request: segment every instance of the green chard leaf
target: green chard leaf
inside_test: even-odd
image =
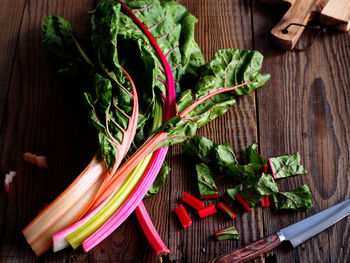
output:
[[[238,240],[240,239],[239,234],[237,230],[234,226],[230,226],[232,227],[229,227],[219,230],[214,233],[214,234],[218,241],[233,239]]]
[[[119,63],[116,52],[118,25],[120,10],[120,4],[115,2],[106,0],[101,2],[95,10],[89,15],[89,23],[91,27],[91,40],[78,37],[68,22],[62,18],[52,14],[44,20],[42,26],[43,44],[50,58],[58,69],[60,73],[66,76],[75,78],[78,83],[82,88],[82,93],[89,110],[88,114],[93,126],[97,129],[101,156],[104,160],[109,171],[116,170],[126,153],[127,145],[131,144],[136,127],[130,125],[138,116],[138,107],[134,108],[135,103],[138,103],[130,81],[123,72]]]
[[[155,194],[159,193],[162,188],[163,187],[168,176],[171,170],[172,169],[168,166],[167,162],[164,161],[162,165],[161,169],[155,180],[149,190],[145,196],[145,198],[147,198]]]
[[[226,111],[234,105],[236,101],[235,96],[248,94],[265,83],[269,78],[269,74],[263,75],[259,74],[262,64],[263,57],[258,51],[242,50],[231,50],[220,50],[215,53],[212,60],[200,68],[201,72],[199,80],[195,86],[194,90],[186,90],[181,93],[177,101],[177,108],[180,113],[193,104],[193,109],[188,112],[184,118],[175,117],[171,122],[173,124],[164,126],[160,129],[168,133],[166,140],[158,146],[170,146],[182,142],[194,136],[198,128],[202,127],[219,116],[223,115]],[[246,85],[239,87],[232,91],[217,93],[243,83],[247,83]],[[202,101],[200,100],[209,94],[216,94],[209,99]]]
[[[265,165],[269,162],[268,161],[258,153],[256,149],[257,149],[258,145],[259,144],[255,143],[249,146],[245,147],[245,152],[247,156],[250,163],[253,163]]]
[[[306,183],[305,185],[299,187],[290,192],[280,192],[274,193],[272,194],[274,202],[274,204],[277,210],[287,209],[296,210],[298,211],[313,207],[312,202],[312,195],[310,191],[309,187]]]
[[[279,157],[271,158],[269,158],[269,161],[272,172],[275,179],[283,178],[288,177],[294,175],[298,175],[307,173],[307,172],[301,164],[300,156],[298,152],[295,153],[290,155],[291,154],[286,154]]]
[[[222,144],[216,146],[214,150],[215,152],[215,159],[216,165],[221,173],[227,173],[231,165],[238,164],[235,154],[231,146],[227,141],[226,143]]]
[[[262,174],[264,167],[262,164],[258,163],[252,163],[244,165],[240,164],[236,164],[234,163],[228,165],[228,170],[227,168],[226,174],[230,176],[242,177],[255,176]]]
[[[193,15],[189,13],[185,7],[173,0],[159,1],[158,0],[146,1],[131,0],[126,3],[140,20],[149,30],[156,40],[161,49],[166,56],[173,73],[175,80],[179,80],[184,76],[194,77],[198,77],[197,69],[205,63],[204,58],[200,49],[194,38],[194,27],[197,20]],[[161,81],[156,84],[165,94],[165,88]],[[180,91],[180,83],[176,81],[176,88],[178,94]],[[159,78],[163,81],[165,80],[165,76],[160,73]]]
[[[213,195],[217,195],[218,193],[216,184],[212,176],[212,173],[210,169],[206,164],[202,163],[200,164],[196,164],[197,177],[198,181],[199,193],[201,197],[209,196]]]
[[[232,189],[226,189],[225,196],[228,202],[232,203],[236,199],[236,195],[239,194],[242,198],[251,208],[255,206],[264,198],[269,195],[273,193],[278,192],[278,186],[272,176],[267,174],[263,174],[260,176],[253,176],[247,177],[247,179],[241,184]]]
[[[202,162],[208,164],[212,162],[214,158],[214,150],[216,146],[216,144],[204,137],[196,137],[198,136],[194,137],[190,140],[186,141],[182,146],[182,151],[189,156],[193,157],[197,162]]]

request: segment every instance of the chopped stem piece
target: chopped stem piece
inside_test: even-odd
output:
[[[232,227],[229,227],[219,230],[214,233],[215,236],[219,241],[231,239],[239,239],[239,235],[237,230],[234,226],[230,226]]]
[[[175,212],[181,223],[183,227],[184,229],[192,224],[192,221],[189,216],[184,207],[180,203],[179,207],[174,209]]]
[[[180,199],[184,202],[195,209],[199,210],[199,209],[203,208],[204,204],[204,203],[191,195],[185,192],[184,193],[184,194],[182,198]]]
[[[217,213],[217,211],[214,205],[211,205],[209,206],[199,210],[198,213],[200,217],[200,218],[204,218]]]
[[[266,196],[265,198],[261,200],[261,203],[262,207],[266,207],[265,208],[270,206],[270,201],[269,196]]]
[[[218,209],[219,208],[226,214],[233,219],[237,216],[236,215],[231,209],[221,202],[220,201],[217,205]]]
[[[238,194],[236,194],[235,197],[238,202],[248,211],[252,210],[251,209],[251,207],[243,200],[242,196],[241,196]]]

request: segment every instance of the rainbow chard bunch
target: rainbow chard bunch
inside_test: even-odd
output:
[[[136,209],[137,215],[149,241],[157,254],[169,252],[154,228],[143,205],[142,200],[160,171],[169,146],[179,143],[193,137],[198,129],[223,114],[235,104],[236,98],[244,94],[248,94],[265,83],[269,78],[268,74],[263,75],[259,73],[263,58],[259,52],[244,50],[218,50],[210,62],[205,63],[202,53],[194,39],[194,27],[197,19],[182,6],[173,0],[137,0],[123,1],[102,0],[89,16],[90,36],[86,38],[77,35],[67,21],[55,15],[51,15],[45,19],[42,25],[42,39],[49,58],[57,68],[59,74],[69,81],[79,83],[92,125],[96,128],[99,144],[99,149],[89,165],[62,194],[58,197],[22,231],[35,253],[39,255],[53,245],[55,252],[69,245],[77,249],[81,244],[85,251],[89,251],[111,233]]]

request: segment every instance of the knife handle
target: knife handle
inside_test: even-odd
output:
[[[269,251],[281,244],[282,242],[276,233],[265,237],[261,239],[249,244],[244,247],[235,250],[211,260],[209,263],[239,263],[246,262],[259,256],[260,255]]]

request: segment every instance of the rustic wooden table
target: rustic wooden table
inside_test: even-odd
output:
[[[172,168],[172,173],[161,193],[144,201],[160,234],[171,251],[171,259],[177,262],[206,262],[210,259],[268,234],[350,197],[349,185],[350,145],[350,33],[330,31],[320,36],[306,52],[298,53],[282,51],[274,47],[269,40],[269,31],[282,15],[284,10],[263,5],[256,1],[216,0],[180,0],[199,20],[195,37],[208,60],[215,50],[223,48],[259,49],[265,56],[263,71],[271,73],[271,79],[265,86],[249,96],[244,96],[235,107],[226,114],[201,130],[198,134],[206,136],[218,143],[229,141],[237,153],[246,145],[259,140],[261,153],[266,156],[272,156],[299,151],[308,174],[281,180],[280,185],[283,190],[290,190],[305,183],[310,185],[313,196],[314,208],[301,212],[274,214],[270,209],[254,208],[250,213],[241,211],[235,222],[241,236],[241,241],[215,241],[211,234],[217,229],[231,224],[224,216],[218,215],[201,220],[193,212],[193,226],[182,230],[172,212],[179,203],[179,199],[184,191],[195,193],[196,189],[193,167],[182,155],[180,146],[173,147],[167,159]],[[17,170],[17,175],[11,185],[9,195],[0,190],[0,262],[153,262],[157,260],[148,244],[134,214],[104,242],[89,253],[68,249],[55,254],[50,251],[37,258],[26,243],[21,231],[45,204],[54,199],[73,179],[88,162],[94,152],[95,144],[94,133],[90,131],[80,104],[70,98],[63,88],[50,64],[46,61],[40,38],[40,24],[48,14],[55,13],[68,19],[79,32],[86,32],[84,21],[88,11],[96,5],[96,0],[55,1],[51,0],[0,0],[0,128],[1,176],[11,170]],[[257,261],[280,262],[350,262],[349,238],[350,234],[349,219],[345,219],[295,249],[286,243]],[[27,151],[42,154],[48,157],[50,169],[39,169],[23,162],[22,153]],[[228,181],[219,181],[220,186],[230,185]],[[301,44],[307,45],[307,40],[302,40]]]

